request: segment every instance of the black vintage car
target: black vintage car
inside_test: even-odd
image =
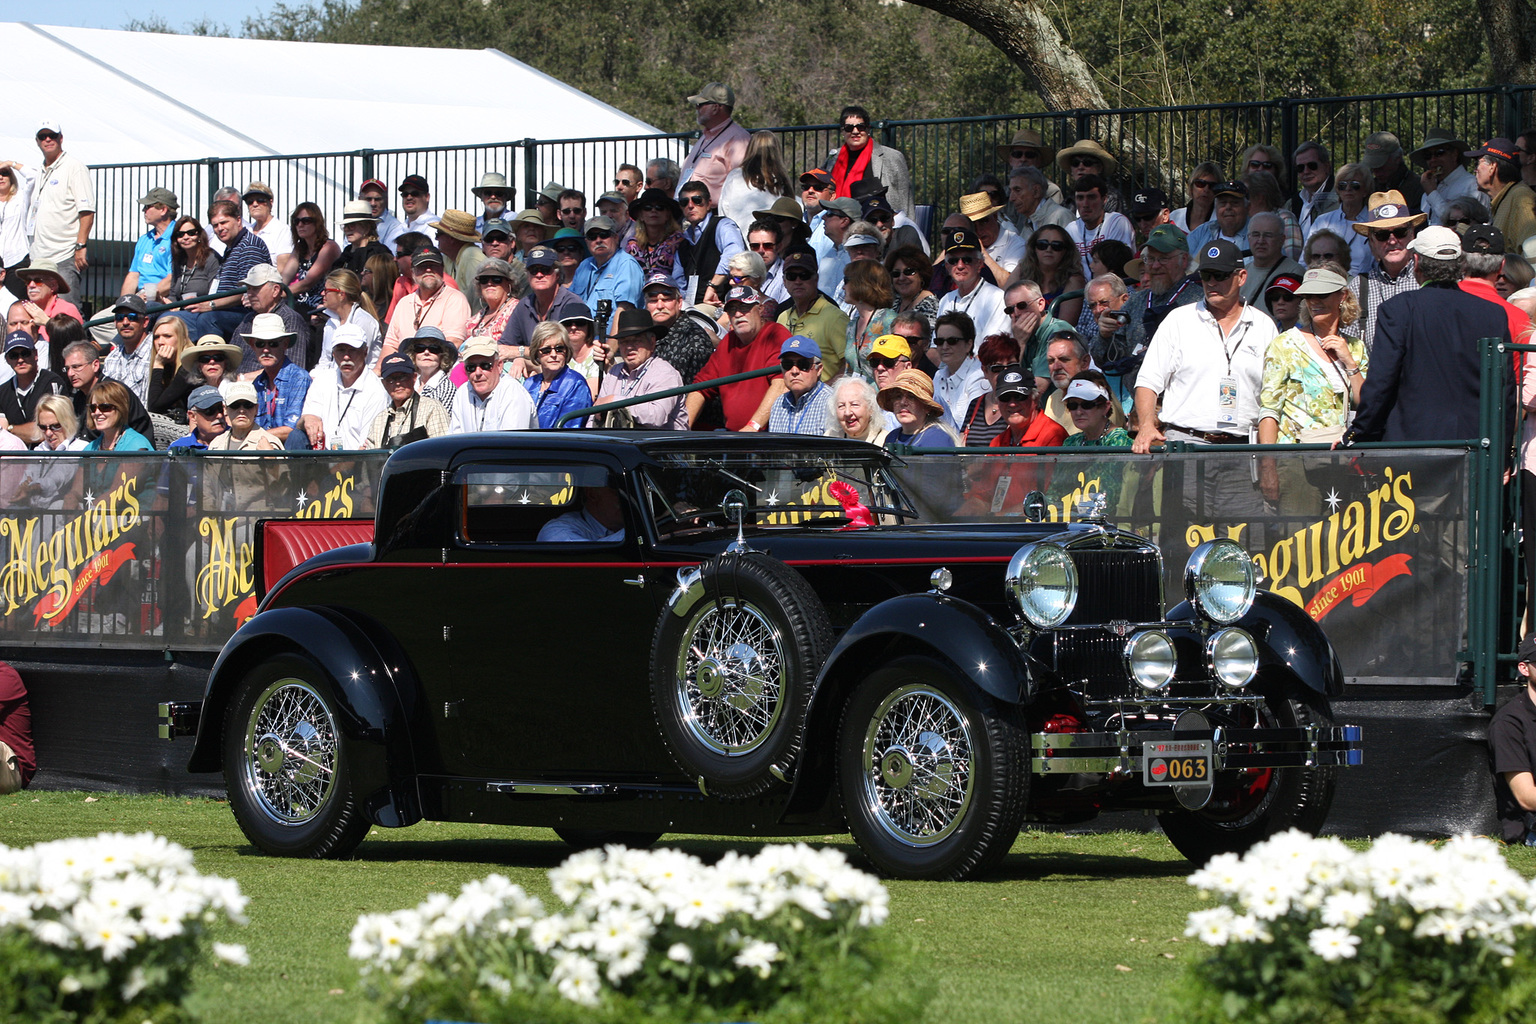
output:
[[[423,819],[548,826],[573,845],[652,842],[663,832],[766,836],[849,831],[879,870],[902,878],[964,878],[996,864],[1026,822],[1079,822],[1111,809],[1152,809],[1175,846],[1194,860],[1244,848],[1287,827],[1317,831],[1330,808],[1337,767],[1359,763],[1359,729],[1331,724],[1329,702],[1344,686],[1340,662],[1318,626],[1298,607],[1257,588],[1252,561],[1230,540],[1202,544],[1187,563],[1185,600],[1165,610],[1161,554],[1147,539],[1112,527],[1090,506],[1070,525],[1034,521],[1021,510],[966,523],[924,521],[890,456],[867,444],[825,438],[551,431],[471,435],[416,442],[394,453],[382,474],[375,521],[265,521],[256,544],[261,608],[224,646],[200,704],[162,705],[162,735],[197,735],[189,770],[224,773],[237,821],[255,846],[277,855],[347,856],[373,825],[404,826]],[[914,472],[949,472],[934,460]]]

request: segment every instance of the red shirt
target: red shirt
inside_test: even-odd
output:
[[[1032,490],[1044,490],[1049,486],[1053,465],[1043,457],[1019,456],[1011,459],[999,459],[984,472],[979,473],[967,496],[967,504],[973,513],[989,510],[995,513],[1014,515],[1020,514],[1025,495]],[[1059,447],[1067,437],[1066,429],[1042,411],[1037,411],[1022,436],[1016,436],[1009,427],[991,441],[989,447]]]
[[[0,662],[0,741],[10,746],[17,758],[24,786],[29,784],[36,771],[35,753],[31,737],[30,712],[25,688],[18,674],[8,663]]]
[[[1513,343],[1522,344],[1528,343],[1532,327],[1532,320],[1524,311],[1510,303],[1498,293],[1494,284],[1482,279],[1472,278],[1460,281],[1459,286],[1464,292],[1497,304],[1504,310],[1509,323],[1510,335]],[[1520,380],[1524,353],[1516,352],[1513,359],[1513,364],[1517,382]]]
[[[779,364],[782,344],[791,336],[787,327],[775,322],[765,322],[756,337],[749,344],[742,344],[734,331],[722,340],[715,351],[694,378],[698,383]],[[775,377],[766,376],[699,392],[707,399],[718,393],[721,398],[727,429],[737,431],[746,426],[760,406]]]

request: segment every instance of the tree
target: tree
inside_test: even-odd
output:
[[[1493,80],[1508,83],[1536,83],[1536,9],[1529,0],[1478,0],[1477,6],[1488,32]]]

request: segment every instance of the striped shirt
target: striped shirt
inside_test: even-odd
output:
[[[1351,281],[1351,287],[1360,303],[1363,315],[1360,321],[1343,329],[1342,335],[1362,338],[1368,354],[1373,346],[1377,317],[1382,303],[1395,296],[1419,288],[1410,262],[1395,280],[1389,279],[1379,265],[1373,267],[1368,273],[1355,276]]]

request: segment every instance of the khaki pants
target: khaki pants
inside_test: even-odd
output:
[[[19,791],[22,787],[22,777],[20,771],[18,759],[13,750],[8,744],[0,740],[0,795],[10,794]]]

